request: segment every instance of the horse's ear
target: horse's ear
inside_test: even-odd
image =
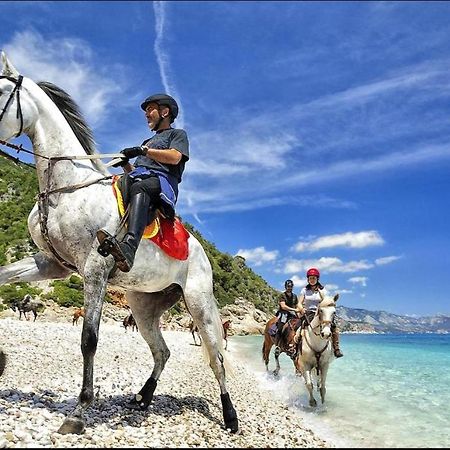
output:
[[[338,301],[339,297],[339,293],[336,293],[333,299],[335,303]]]
[[[9,76],[15,78],[19,77],[19,73],[9,60],[4,52],[2,50],[1,54],[2,68],[1,76]]]

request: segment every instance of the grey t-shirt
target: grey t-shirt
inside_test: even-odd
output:
[[[170,128],[156,133],[156,134],[149,139],[144,141],[142,145],[146,145],[151,148],[160,149],[169,149],[173,148],[179,151],[183,155],[179,163],[175,165],[161,163],[145,156],[140,156],[136,158],[134,166],[142,166],[157,170],[167,174],[171,184],[177,184],[181,182],[186,161],[189,160],[189,144],[187,134],[183,129],[176,129]]]

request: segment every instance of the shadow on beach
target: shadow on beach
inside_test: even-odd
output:
[[[223,428],[222,420],[210,414],[209,402],[203,398],[194,396],[188,396],[179,398],[169,395],[155,395],[148,409],[143,411],[134,406],[130,406],[130,402],[134,397],[134,393],[126,395],[109,395],[105,398],[97,398],[87,410],[86,417],[86,426],[90,426],[105,423],[111,428],[116,429],[125,422],[130,426],[139,427],[153,415],[168,417],[180,415],[185,411],[196,412]],[[74,409],[77,402],[76,397],[61,401],[56,400],[60,395],[48,390],[39,394],[32,392],[26,393],[13,389],[0,391],[0,398],[12,405],[20,403],[21,407],[26,406],[32,409],[46,410],[52,413],[60,413],[67,416]],[[5,408],[0,406],[0,413],[5,413]]]

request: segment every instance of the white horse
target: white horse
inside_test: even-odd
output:
[[[333,350],[331,340],[331,326],[336,310],[336,303],[339,297],[338,293],[332,298],[326,297],[320,302],[313,318],[301,332],[301,348],[294,360],[296,370],[303,376],[309,395],[309,405],[313,407],[318,406],[313,394],[313,378],[312,371],[315,367],[318,380],[317,384],[320,391],[322,404],[325,400],[326,388],[326,378],[330,362],[334,360]]]
[[[189,257],[185,262],[171,258],[152,242],[144,240],[140,244],[132,270],[127,273],[119,271],[111,273],[115,262],[112,256],[105,258],[98,253],[97,230],[104,228],[114,234],[120,222],[115,199],[108,170],[98,159],[87,159],[87,154],[95,154],[92,135],[71,98],[59,88],[47,82],[36,83],[18,73],[6,56],[2,53],[3,68],[0,77],[0,139],[5,141],[24,133],[31,139],[39,184],[39,200],[28,216],[28,227],[32,238],[40,251],[33,256],[0,268],[0,284],[16,282],[66,278],[71,272],[77,272],[84,278],[84,296],[85,316],[81,339],[81,348],[84,361],[82,386],[76,407],[59,428],[60,433],[81,433],[85,428],[84,411],[94,401],[93,380],[93,366],[97,343],[102,306],[107,284],[125,289],[127,301],[135,318],[140,332],[150,347],[154,361],[153,372],[131,402],[134,407],[146,409],[151,401],[159,378],[170,355],[159,328],[159,320],[162,314],[182,297],[200,330],[204,348],[220,388],[225,427],[234,432],[238,432],[238,418],[227,391],[225,372],[226,363],[222,339],[222,325],[213,291],[211,266],[202,246],[194,236],[189,236]]]

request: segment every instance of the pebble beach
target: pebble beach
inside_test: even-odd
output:
[[[226,352],[235,374],[228,379],[228,389],[239,419],[240,431],[234,435],[224,428],[219,387],[211,369],[204,361],[201,348],[193,345],[192,334],[181,331],[163,331],[163,335],[171,352],[171,356],[161,376],[151,405],[145,412],[128,409],[127,403],[146,381],[153,367],[153,359],[146,343],[139,333],[124,329],[119,322],[102,323],[94,368],[94,385],[96,400],[86,413],[86,428],[82,435],[62,435],[56,432],[64,419],[74,408],[82,383],[81,324],[73,326],[70,322],[34,322],[7,316],[0,320],[0,346],[7,355],[7,367],[0,379],[0,448],[143,447],[202,448],[286,448],[298,447],[321,448],[334,447],[333,443],[323,440],[304,425],[301,414],[271,397],[270,393],[258,388],[258,382],[242,362],[233,357],[232,352]]]

